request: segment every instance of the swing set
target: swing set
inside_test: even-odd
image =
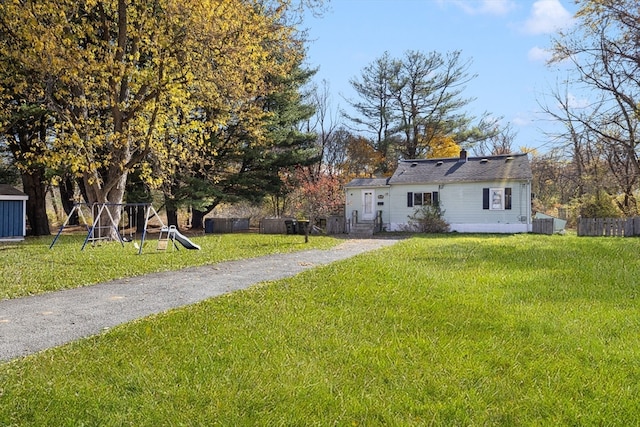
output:
[[[175,243],[178,236],[182,237],[174,226],[166,227],[151,203],[96,203],[92,204],[84,203],[75,203],[71,211],[57,233],[49,248],[53,247],[64,229],[70,227],[69,222],[75,213],[87,230],[87,235],[82,246],[82,251],[90,241],[93,246],[102,241],[118,240],[124,248],[124,242],[133,242],[140,255],[142,252],[148,229],[149,221],[155,217],[160,221],[161,229],[158,242],[157,250],[166,250],[170,239],[174,248],[179,249]],[[140,244],[135,243],[139,211],[144,213],[144,224]],[[87,221],[83,211],[90,210],[93,220],[91,224]],[[115,218],[120,218],[119,224]],[[129,231],[127,239],[127,227]],[[115,215],[119,211],[119,215]]]

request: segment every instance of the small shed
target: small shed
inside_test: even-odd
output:
[[[10,241],[23,240],[26,233],[26,203],[28,196],[24,193],[9,185],[4,184],[0,184],[0,241]]]
[[[564,233],[567,221],[559,218],[548,215],[545,214],[540,212],[536,212],[535,214],[535,218],[538,219],[552,219],[553,221],[553,233],[560,233],[560,234]]]

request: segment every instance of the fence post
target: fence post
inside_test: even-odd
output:
[[[628,237],[632,236],[633,232],[633,218],[627,218],[624,223],[624,237]]]

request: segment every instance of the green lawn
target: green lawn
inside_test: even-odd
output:
[[[305,272],[294,278],[269,283],[115,328],[107,333],[0,366],[0,425],[217,425],[228,426],[319,425],[372,426],[381,425],[603,425],[626,426],[640,424],[640,316],[638,294],[640,283],[640,239],[521,235],[511,236],[446,235],[441,237],[425,236],[405,240],[394,246]]]
[[[180,269],[190,266],[198,266],[222,261],[317,248],[328,248],[340,243],[338,239],[313,235],[305,245],[304,236],[292,235],[236,234],[208,235],[190,238],[197,244],[201,246],[201,250],[187,250],[178,244],[178,249],[157,252],[157,234],[146,240],[141,256],[133,243],[106,242],[95,246],[89,244],[81,251],[85,235],[62,235],[52,249],[48,249],[54,237],[30,238],[21,243],[0,244],[0,299],[4,299],[87,285],[124,277],[130,277],[147,273]]]

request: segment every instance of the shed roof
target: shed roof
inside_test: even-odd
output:
[[[351,181],[345,185],[345,188],[354,187],[383,187],[388,185],[388,178],[356,178]]]
[[[4,184],[0,184],[0,199],[27,199],[28,197],[26,194],[10,185]],[[9,197],[2,197],[7,196]]]
[[[510,180],[528,180],[533,178],[527,154],[511,154],[480,157],[462,157],[439,159],[422,159],[401,161],[392,177],[388,179],[389,184],[448,183],[457,182],[476,182]]]

